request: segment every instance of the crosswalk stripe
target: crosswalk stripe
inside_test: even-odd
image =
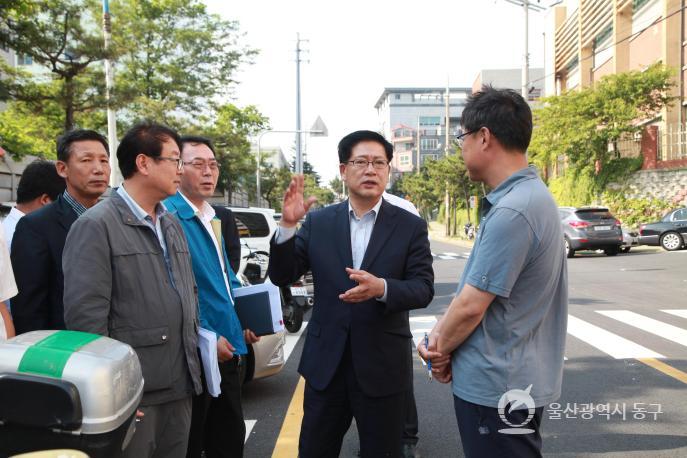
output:
[[[439,255],[438,258],[443,260],[447,260],[456,259],[456,256],[448,255]]]
[[[248,440],[251,432],[257,422],[257,420],[244,420],[244,422],[246,426],[246,430],[244,443],[246,443]]]
[[[642,330],[656,335],[672,341],[687,347],[687,331],[677,327],[639,314],[628,310],[611,310],[609,311],[596,311],[598,313]]]
[[[456,253],[452,252],[446,252],[442,254],[445,254],[443,255],[452,256],[460,256]]]
[[[660,310],[665,313],[672,314],[672,315],[687,319],[687,309],[663,309],[665,310]]]
[[[568,319],[568,333],[616,359],[641,358],[666,358],[664,356],[629,340],[605,330],[573,316],[569,314]]]

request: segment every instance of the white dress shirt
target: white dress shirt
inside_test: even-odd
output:
[[[190,207],[199,219],[210,236],[210,237],[214,244],[222,269],[225,285],[229,294],[230,299],[233,304],[233,299],[224,261],[224,256],[218,240],[213,229],[211,221],[216,218],[216,213],[212,206],[205,201],[204,201],[202,206],[199,210],[180,190],[179,193]]]
[[[19,210],[15,207],[13,207],[5,219],[3,220],[2,225],[5,240],[8,247],[11,251],[11,245],[16,226],[18,222],[25,214]]]
[[[354,269],[360,269],[365,254],[382,202],[381,196],[373,208],[361,216],[357,217],[349,201],[348,205],[349,215],[349,222],[351,241],[351,250]],[[296,227],[290,228],[286,228],[279,225],[275,241],[278,244],[286,242],[294,236],[296,232]],[[382,279],[384,283],[384,292],[382,296],[376,299],[382,302],[386,302],[387,294],[387,285],[386,280]]]

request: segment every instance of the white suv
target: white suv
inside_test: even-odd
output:
[[[236,221],[241,243],[241,266],[238,271],[244,271],[245,257],[252,251],[263,251],[269,253],[270,249],[270,241],[277,228],[277,224],[274,218],[275,213],[274,209],[254,207],[228,207],[233,213]]]
[[[274,209],[251,207],[228,207],[234,214],[241,242],[241,265],[238,271],[243,272],[246,261],[245,257],[252,251],[262,251],[270,253],[270,239],[278,227],[274,219]],[[276,334],[263,336],[259,342],[252,344],[250,349],[246,376],[246,380],[263,378],[278,373],[285,365],[283,346],[286,333],[282,331]],[[262,273],[262,276],[266,275],[266,264]]]

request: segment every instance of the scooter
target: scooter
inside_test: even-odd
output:
[[[475,229],[474,225],[470,222],[469,222],[464,225],[464,230],[466,237],[470,240],[472,240],[475,236]]]

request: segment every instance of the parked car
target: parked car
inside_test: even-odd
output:
[[[643,245],[659,245],[664,249],[668,251],[675,251],[687,247],[687,207],[683,207],[672,211],[668,213],[658,222],[644,224],[640,224],[639,243]]]
[[[638,233],[625,228],[622,228],[623,237],[623,241],[621,249],[622,252],[627,253],[630,251],[631,247],[639,245],[638,237]]]
[[[229,207],[232,211],[236,221],[242,248],[240,272],[246,268],[246,258],[249,253],[257,251],[269,252],[269,242],[276,229],[276,223],[273,218],[274,210],[270,209],[253,207]],[[259,341],[249,346],[248,352],[245,381],[255,380],[273,375],[281,371],[285,363],[284,356],[285,331],[274,334],[262,336]],[[261,262],[262,278],[266,274],[267,264]]]
[[[620,221],[613,216],[607,208],[601,207],[559,207],[559,214],[561,219],[564,236],[564,243],[567,257],[572,258],[577,250],[603,250],[608,257],[617,255],[623,243],[623,237]]]

